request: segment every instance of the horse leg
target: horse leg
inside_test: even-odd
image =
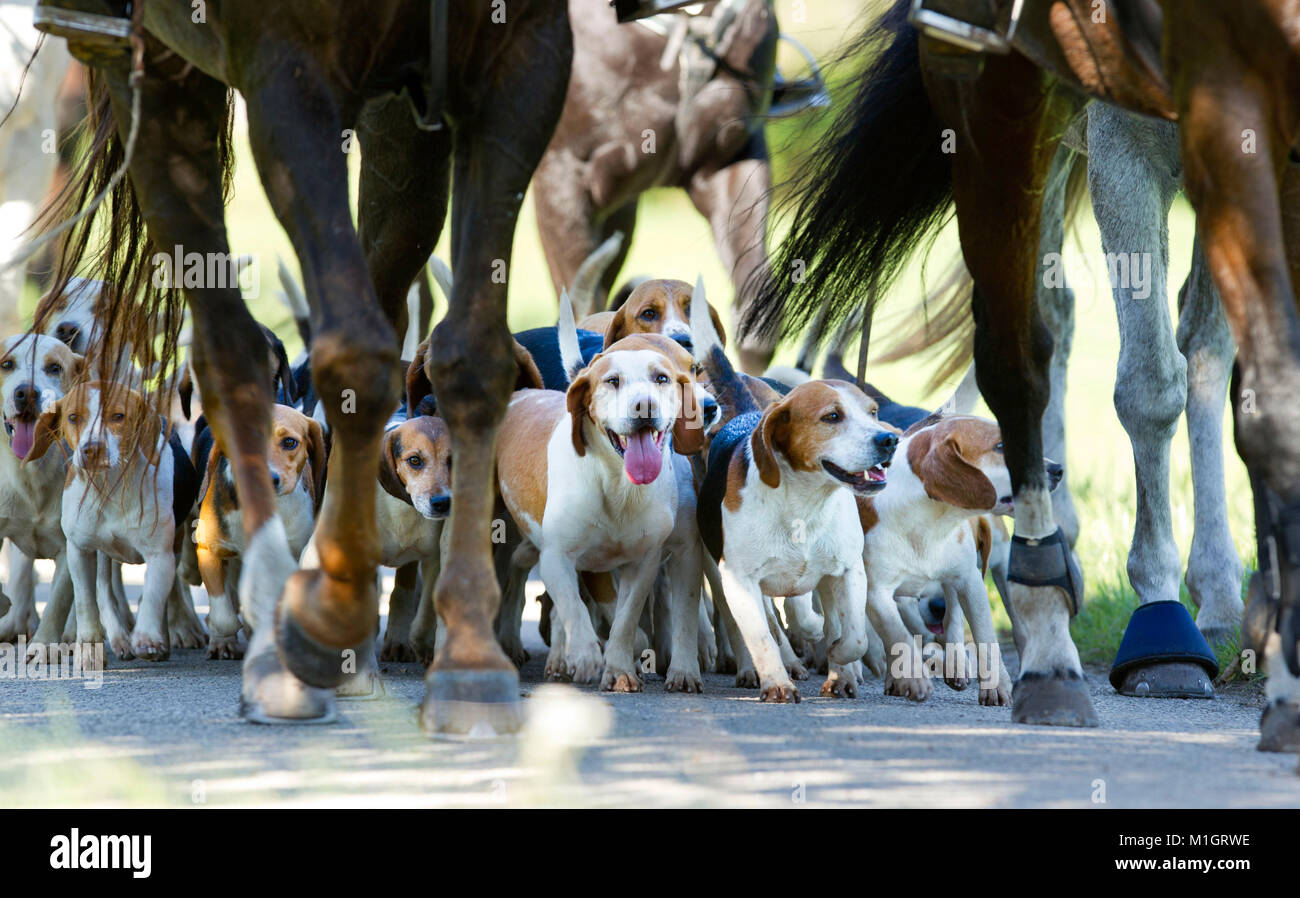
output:
[[[509,265],[517,215],[531,176],[548,143],[563,106],[572,41],[567,18],[549,13],[533,26],[528,38],[547,48],[547,53],[522,53],[503,66],[492,85],[482,89],[475,115],[464,120],[455,135],[452,255],[456,278],[447,314],[433,332],[425,364],[451,435],[454,459],[452,515],[444,530],[448,544],[434,598],[446,636],[426,677],[426,696],[420,713],[423,726],[430,732],[467,732],[479,726],[499,731],[518,727],[518,675],[498,643],[493,626],[500,599],[491,553],[495,437],[518,371],[506,318],[507,284],[492,275]]]
[[[1015,55],[989,59],[976,85],[934,84],[931,95],[946,108],[948,121],[964,121],[951,167],[963,254],[974,280],[975,356],[979,388],[999,421],[1013,487],[1015,526],[1009,572],[1011,605],[1024,632],[1019,678],[1013,690],[1013,721],[1054,725],[1096,726],[1096,719],[1075,646],[1069,635],[1069,619],[1082,597],[1081,578],[1053,514],[1042,450],[1042,417],[1049,397],[1052,339],[1037,309],[1034,279],[1037,269],[1042,197],[1057,144],[1076,102],[1063,93],[1053,93],[1043,74],[1024,58]]]
[[[378,602],[375,573],[380,552],[375,515],[376,469],[382,425],[398,403],[396,331],[376,298],[360,242],[354,234],[348,194],[347,157],[340,149],[339,136],[352,119],[326,88],[326,74],[311,56],[304,53],[274,60],[257,60],[246,82],[257,86],[246,91],[250,142],[267,197],[301,261],[306,294],[312,299],[315,335],[311,353],[313,378],[332,432],[330,480],[318,519],[315,541],[320,569],[294,571],[275,610],[274,639],[287,667],[302,680],[318,688],[336,689],[357,672],[356,662],[370,663]],[[268,607],[257,607],[262,597],[245,587],[261,564],[256,544],[250,541],[240,591],[253,615],[254,646],[269,635]],[[293,562],[285,543],[282,561]]]
[[[698,171],[692,177],[688,188],[691,199],[698,211],[709,221],[724,269],[730,274],[734,288],[733,321],[740,322],[751,299],[756,276],[767,267],[766,227],[771,178],[771,168],[765,143],[760,131],[739,158],[721,169]],[[740,342],[739,353],[742,370],[754,375],[762,374],[770,364],[776,345],[774,339],[752,336]]]
[[[1244,570],[1228,525],[1223,453],[1223,409],[1235,348],[1200,242],[1194,244],[1192,268],[1179,296],[1178,346],[1187,362],[1186,418],[1190,445],[1195,524],[1185,579],[1190,596],[1199,609],[1196,623],[1211,644],[1229,641],[1242,623],[1241,585]]]
[[[251,570],[258,572],[241,590],[256,633],[244,660],[241,715],[259,722],[324,722],[334,716],[330,695],[311,689],[284,670],[270,638],[272,611],[283,584],[295,566],[277,510],[266,457],[272,396],[265,372],[247,362],[264,352],[264,339],[235,286],[207,286],[186,290],[193,317],[193,362],[204,400],[204,410],[217,442],[231,460],[240,501]],[[195,68],[173,77],[146,76],[142,91],[140,134],[130,171],[132,184],[154,246],[229,255],[224,222],[223,179],[219,140],[226,120],[226,87]],[[119,132],[124,132],[130,117],[130,93],[125,74],[106,73]]]

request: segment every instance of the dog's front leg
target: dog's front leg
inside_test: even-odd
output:
[[[97,553],[93,550],[83,548],[69,541],[65,550],[73,583],[76,614],[76,641],[79,651],[86,651],[86,647],[101,644],[105,641],[106,633],[97,609]],[[120,630],[107,634],[107,640],[114,652],[121,660],[132,658],[129,634]]]
[[[643,608],[659,568],[659,554],[657,550],[640,562],[623,566],[619,571],[617,600],[614,618],[606,648],[605,669],[601,684],[603,690],[621,692],[641,692],[642,686],[634,654],[637,631]]]
[[[801,639],[814,642],[823,637],[825,628],[824,617],[813,606],[813,594],[809,592],[801,595],[786,597],[784,601],[784,612],[791,631]]]
[[[167,604],[175,579],[175,560],[169,546],[161,552],[145,555],[146,569],[135,629],[131,638],[132,649],[138,657],[150,661],[165,661],[170,655],[170,646],[167,625]],[[101,613],[105,609],[101,603]]]
[[[599,644],[587,610],[580,596],[577,573],[572,561],[559,551],[542,551],[539,561],[540,574],[565,630],[565,638],[560,655],[555,651],[557,642],[552,631],[552,653],[547,657],[546,676],[553,679],[571,679],[574,683],[591,684],[600,683],[604,664]]]
[[[703,547],[697,538],[673,552],[668,571],[670,594],[671,643],[665,690],[670,692],[699,693],[703,691],[700,663],[701,648],[706,646],[706,642],[700,638],[701,626],[708,627],[707,619],[702,613],[701,591],[703,580]]]
[[[1000,648],[993,622],[987,589],[977,569],[972,568],[955,587],[956,595],[970,625],[975,644],[977,660],[976,668],[979,681],[979,701],[981,705],[1003,706],[1011,704],[1012,683],[1001,657]]]
[[[237,660],[243,657],[243,651],[239,645],[238,634],[240,627],[240,621],[227,590],[229,584],[236,582],[236,578],[226,576],[227,572],[221,559],[206,546],[196,545],[196,560],[200,577],[209,599],[208,625],[210,629],[207,656],[211,660]]]
[[[968,686],[975,668],[970,665],[966,650],[965,636],[966,622],[954,584],[950,582],[940,584],[945,597],[945,609],[943,627],[943,676],[945,684],[956,690],[963,690]]]
[[[68,620],[72,607],[74,592],[65,551],[60,553],[55,560],[55,573],[50,589],[50,597],[35,633],[29,642],[33,646],[39,645],[44,646],[57,644],[60,640],[65,624]]]
[[[776,610],[774,600],[765,594],[762,598],[769,630],[778,647],[782,663],[793,679],[798,680],[808,679],[808,672],[789,640],[783,624]]]
[[[8,598],[12,602],[0,619],[0,642],[13,642],[21,635],[31,636],[38,626],[38,620],[35,610],[35,589],[34,560],[21,551],[17,546],[10,542],[8,546],[10,566],[10,590]]]
[[[439,633],[438,618],[434,601],[434,590],[440,570],[440,562],[436,557],[426,559],[420,562],[420,577],[421,583],[420,598],[416,613],[412,623],[409,638],[409,644],[419,663],[426,665],[431,664],[436,650]]]
[[[856,697],[858,670],[848,673],[843,669],[860,661],[870,648],[869,634],[871,629],[867,622],[866,606],[867,584],[864,565],[860,558],[856,558],[842,575],[824,577],[818,586],[818,592],[825,604],[823,611],[838,624],[838,632],[828,641],[828,679],[823,685],[821,694],[843,697]]]
[[[757,581],[740,578],[729,565],[720,569],[727,605],[736,624],[745,647],[754,663],[758,676],[761,702],[799,702],[799,693],[782,661],[779,648],[769,629],[765,605],[766,600]]]
[[[894,595],[897,584],[873,577],[867,588],[867,612],[871,625],[882,637],[886,650],[886,670],[884,690],[886,695],[899,695],[915,701],[924,701],[930,694],[933,687],[925,671],[919,649],[919,637],[914,641],[903,624]]]
[[[389,596],[387,622],[378,660],[388,662],[406,662],[415,660],[415,655],[410,646],[410,634],[411,624],[420,602],[420,595],[417,589],[419,582],[419,561],[412,561],[398,567],[395,574],[393,588]]]

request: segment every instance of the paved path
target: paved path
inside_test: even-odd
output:
[[[922,705],[883,696],[876,681],[855,701],[818,698],[818,679],[800,684],[806,698],[797,706],[764,706],[725,676],[707,675],[704,696],[667,695],[653,676],[642,695],[615,695],[541,684],[543,649],[534,622],[527,622],[526,644],[534,656],[523,672],[524,690],[536,712],[524,737],[507,743],[471,744],[432,741],[418,733],[414,710],[424,690],[418,665],[386,664],[387,699],[342,704],[339,724],[326,727],[257,727],[237,718],[238,663],[207,661],[200,650],[178,650],[166,664],[110,661],[102,687],[91,691],[78,682],[0,681],[0,806],[66,804],[366,806],[481,806],[498,804],[675,805],[1048,806],[1130,806],[1300,806],[1296,757],[1258,753],[1254,748],[1262,698],[1256,686],[1231,687],[1212,701],[1142,701],[1117,697],[1101,675],[1088,676],[1103,727],[1079,730],[1012,725],[1008,709],[980,708],[973,691],[955,692],[940,684]]]

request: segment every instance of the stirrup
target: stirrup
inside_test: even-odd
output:
[[[913,0],[908,19],[910,24],[924,35],[955,45],[970,52],[1004,55],[1008,53],[1021,15],[1024,0],[1014,0],[1005,27],[999,22],[990,27],[961,20],[946,12],[933,8],[936,0]]]
[[[71,53],[79,59],[93,66],[120,61],[129,57],[132,22],[128,4],[111,2],[107,0],[39,0],[33,12],[33,26],[47,34],[66,39]]]

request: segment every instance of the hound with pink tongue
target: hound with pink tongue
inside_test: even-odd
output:
[[[11,430],[10,440],[13,452],[20,459],[25,459],[33,446],[35,422],[16,419],[9,422]]]
[[[663,435],[649,428],[645,428],[635,432],[628,437],[622,438],[625,473],[633,484],[642,485],[651,483],[659,476],[663,463],[661,444]]]

